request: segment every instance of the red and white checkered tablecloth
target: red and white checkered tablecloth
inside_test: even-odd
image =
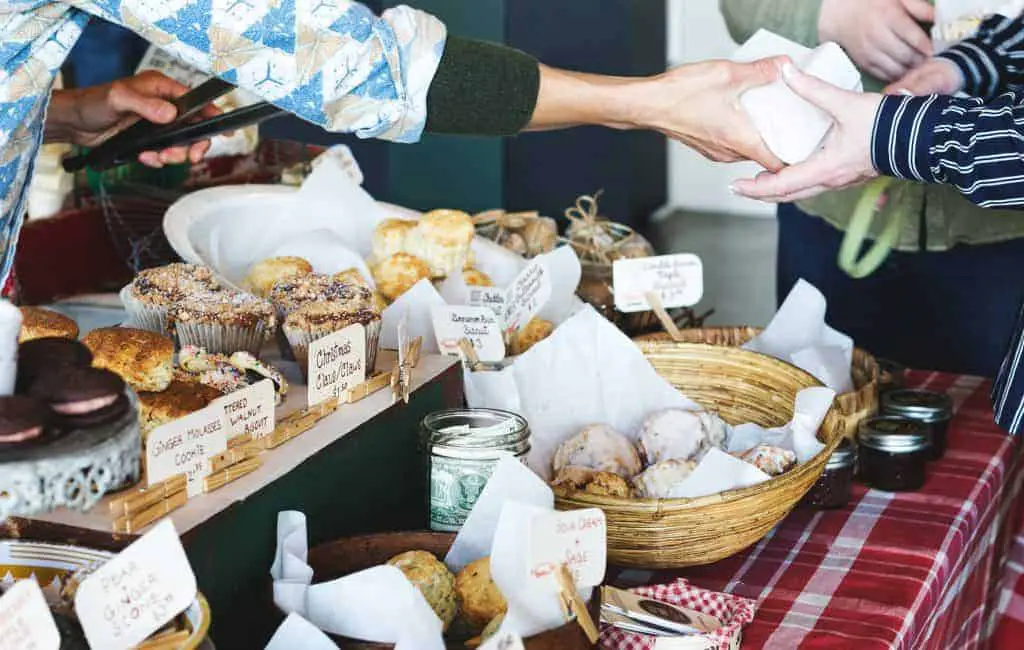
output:
[[[931,464],[927,483],[919,492],[895,494],[869,490],[857,484],[851,504],[843,510],[821,511],[798,508],[754,548],[713,565],[648,576],[626,573],[622,579],[665,582],[678,574],[700,587],[754,599],[759,603],[754,621],[744,629],[743,648],[800,649],[917,649],[1024,648],[1024,579],[1019,580],[1016,607],[1020,620],[1009,619],[1009,610],[1000,618],[999,600],[1012,601],[1003,586],[1005,565],[1024,510],[1017,501],[1024,477],[1018,443],[993,425],[988,382],[975,378],[912,372],[911,384],[952,394],[956,409],[945,458]],[[1000,638],[1015,639],[1012,645],[994,644]],[[1024,535],[1019,551],[1024,562]]]

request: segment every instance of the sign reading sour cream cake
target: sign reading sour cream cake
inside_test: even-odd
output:
[[[309,347],[307,398],[309,407],[333,398],[340,397],[344,391],[364,382],[366,377],[366,339],[365,328],[362,324],[356,323],[312,342]]]

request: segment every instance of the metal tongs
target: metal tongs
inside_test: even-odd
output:
[[[137,159],[139,154],[146,151],[157,151],[206,139],[218,134],[253,125],[286,112],[267,102],[261,102],[197,122],[190,121],[203,107],[234,90],[234,85],[213,77],[187,93],[171,101],[177,109],[177,119],[171,124],[163,125],[141,120],[87,153],[65,158],[62,163],[65,171],[74,172],[89,167],[101,171],[129,163]]]

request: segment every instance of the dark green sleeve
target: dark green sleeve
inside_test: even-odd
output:
[[[539,92],[540,76],[537,60],[528,54],[502,45],[449,36],[444,53],[428,93],[426,131],[432,133],[512,136],[523,130],[532,118]]]

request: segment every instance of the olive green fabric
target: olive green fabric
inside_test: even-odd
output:
[[[905,216],[900,235],[894,248],[905,251],[929,250],[936,251],[946,250],[958,244],[982,244],[998,242],[1024,236],[1024,212],[983,209],[970,203],[951,187],[900,181],[889,188],[889,200],[876,218],[868,237],[877,237],[888,221],[888,217],[901,210]],[[819,45],[817,24],[822,0],[720,0],[720,6],[733,39],[742,43],[761,27],[811,47]],[[841,230],[845,230],[864,187],[854,187],[797,203],[802,210],[824,219]],[[885,84],[865,74],[863,80],[866,91],[878,92]]]
[[[444,53],[430,88],[427,101],[428,113],[425,131],[432,133],[488,135],[504,136],[516,134],[523,130],[532,118],[539,92],[539,67],[536,59],[520,51],[501,45],[451,36],[447,40]]]

